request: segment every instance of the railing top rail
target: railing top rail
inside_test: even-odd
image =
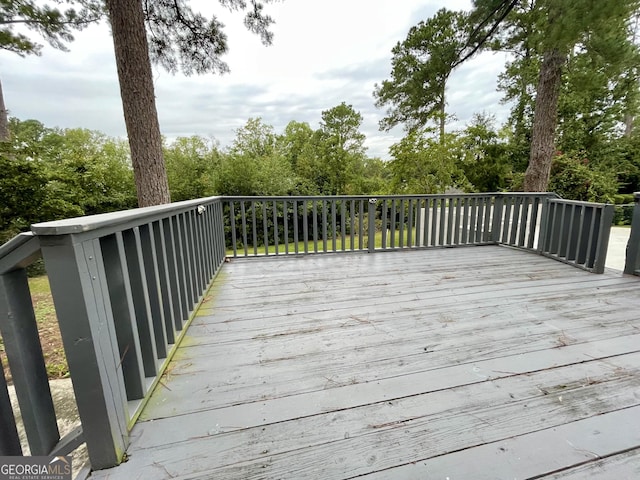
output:
[[[17,235],[3,245],[0,245],[0,274],[5,273],[17,268],[29,265],[39,257],[40,244],[39,241],[32,232],[25,232]]]
[[[588,202],[584,201],[568,200],[560,198],[551,198],[550,200],[551,202],[560,203],[571,205],[578,205],[588,207],[603,207],[607,205],[613,205],[608,203]]]
[[[31,227],[33,233],[40,236],[49,235],[62,235],[86,232],[103,228],[131,222],[139,220],[142,221],[156,217],[174,213],[196,207],[202,204],[210,203],[222,197],[207,197],[198,199],[179,202],[162,205],[94,215],[33,224]]]
[[[440,198],[444,197],[449,198],[460,198],[486,196],[500,196],[539,197],[560,198],[557,194],[549,192],[480,192],[478,193],[432,194],[412,194],[390,195],[327,195],[305,196],[226,196],[220,197],[224,200],[231,201],[246,201],[267,199],[270,200],[294,200],[298,201],[305,200],[314,200],[331,199],[342,200],[375,198],[379,200],[387,199],[406,198]]]

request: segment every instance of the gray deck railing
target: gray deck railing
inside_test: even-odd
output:
[[[232,254],[240,257],[356,251],[369,251],[493,244],[506,245],[535,251],[593,272],[603,272],[608,238],[613,212],[613,205],[563,201],[553,194],[515,193],[491,193],[487,194],[467,194],[365,197],[361,196],[317,197],[224,197],[226,226]]]
[[[85,440],[94,470],[119,464],[128,444],[129,431],[169,361],[203,295],[228,255],[241,257],[364,251],[372,252],[405,249],[497,244],[534,251],[594,272],[603,268],[613,206],[559,200],[554,194],[497,193],[447,195],[300,197],[217,197],[34,225],[30,234],[22,234],[0,248],[0,327],[32,455],[66,454]],[[60,440],[31,301],[25,268],[40,256],[44,258],[78,406],[82,428]],[[3,374],[0,378],[0,455],[18,455],[22,452]],[[627,264],[637,274],[640,258],[640,211],[637,205]]]
[[[610,230],[614,214],[614,205],[607,205],[594,203],[571,201],[559,199],[549,199],[547,206],[546,214],[544,218],[543,233],[539,248],[542,254],[564,262],[581,266],[586,269],[598,273],[603,273],[605,266],[606,254],[608,246]]]
[[[204,293],[224,261],[225,249],[221,199],[216,197],[134,210],[33,225],[31,234],[22,235],[0,248],[0,327],[32,455],[65,454],[86,440],[92,468],[99,469],[119,464],[128,444],[128,432],[171,357]],[[44,258],[73,385],[82,427],[71,437],[60,441],[24,268],[41,254]],[[18,455],[22,452],[3,374],[0,383],[0,455]]]
[[[362,196],[290,197],[224,197],[226,228],[233,256],[247,256],[358,251],[393,250],[397,249],[492,244],[499,243],[533,249],[542,202],[556,196],[552,194],[477,194],[380,196],[373,198]]]

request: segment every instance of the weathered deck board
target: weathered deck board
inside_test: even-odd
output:
[[[167,372],[133,431],[128,463],[93,475],[97,478],[345,479],[364,475],[368,478],[526,478],[564,473],[575,478],[596,478],[606,468],[624,475],[640,470],[640,456],[624,451],[640,448],[640,279],[611,272],[597,276],[542,257],[498,246],[373,254],[334,255],[238,261],[226,265]]]

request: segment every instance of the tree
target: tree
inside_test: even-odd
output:
[[[35,120],[20,121],[12,117],[9,122],[12,135],[10,141],[0,144],[0,244],[33,223],[68,217],[126,209],[135,206],[135,191],[128,147],[124,141],[107,137],[99,132],[80,129],[63,130],[45,127],[42,123]]]
[[[364,147],[365,135],[359,131],[362,121],[362,115],[354,110],[352,106],[342,102],[341,104],[328,110],[322,111],[320,127],[317,133],[321,155],[317,163],[318,173],[322,176],[320,180],[322,193],[333,195],[345,194],[349,183],[353,177],[354,172],[358,165],[363,161],[366,148]]]
[[[591,37],[601,35],[625,24],[637,7],[636,0],[585,0],[578,2],[571,0],[544,0],[517,2],[499,2],[495,0],[476,0],[473,18],[481,18],[489,11],[487,19],[500,10],[500,5],[509,3],[512,9],[508,14],[501,17],[502,25],[498,32],[497,48],[508,46],[527,59],[537,59],[539,66],[533,112],[530,155],[524,185],[526,190],[536,191],[547,190],[552,161],[556,150],[555,142],[558,117],[558,104],[567,61],[578,46],[586,44]]]
[[[33,0],[21,0],[19,1],[3,1],[0,6],[0,49],[9,51],[22,56],[41,53],[42,45],[32,40],[24,33],[15,31],[16,26],[35,31],[41,36],[52,46],[63,51],[67,50],[65,44],[73,40],[72,30],[82,29],[102,16],[102,4],[100,0],[94,0],[68,1],[69,7],[65,10],[61,10],[50,5],[39,5]],[[6,109],[0,83],[0,141],[4,142],[9,141],[8,113]]]
[[[227,43],[222,24],[213,16],[210,20],[191,9],[185,0],[105,0],[111,24],[123,105],[140,207],[170,201],[154,92],[151,65],[152,60],[174,74],[179,70],[186,74],[211,72],[223,73],[228,71],[228,67],[220,58],[227,50]],[[32,0],[23,0],[19,2],[3,2],[0,10],[0,47],[23,54],[38,53],[40,46],[24,35],[13,33],[13,26],[19,22],[38,32],[54,47],[64,49],[66,43],[73,40],[71,32],[101,18],[104,11],[102,0],[68,0],[70,7],[63,11],[48,6],[40,7]],[[274,0],[218,0],[222,6],[231,10],[247,11],[243,22],[250,31],[259,35],[265,45],[271,44],[273,36],[269,29],[274,20],[263,12],[264,4]]]
[[[475,114],[470,122],[459,137],[464,154],[460,163],[465,176],[473,186],[473,191],[484,192],[494,192],[504,190],[507,186],[507,181],[513,171],[509,156],[511,148],[495,129],[495,118],[484,114]]]
[[[464,162],[459,156],[462,151],[458,136],[450,133],[445,135],[444,140],[434,138],[433,130],[428,128],[420,130],[416,129],[411,131],[399,142],[390,147],[390,151],[393,158],[389,165],[392,177],[391,183],[392,191],[413,194],[429,194],[442,193],[448,188],[454,187],[467,189],[468,183],[460,167]]]
[[[164,148],[164,156],[166,160],[166,164],[169,187],[173,201],[188,200],[210,196],[215,194],[215,177],[221,161],[221,155],[214,143],[206,139],[198,136],[180,137]]]
[[[272,126],[263,123],[260,118],[248,120],[245,126],[236,131],[236,136],[227,154],[222,157],[218,173],[215,180],[217,193],[224,195],[238,195],[242,196],[261,195],[282,195],[297,194],[298,180],[289,162],[279,150],[277,139]]]
[[[440,141],[444,141],[446,114],[446,86],[449,78],[467,44],[466,13],[441,9],[431,18],[411,28],[405,40],[398,43],[393,49],[391,80],[384,80],[381,85],[376,85],[374,93],[377,108],[389,105],[385,118],[380,123],[381,129],[388,130],[402,122],[408,130],[424,127],[434,119],[439,126]]]
[[[229,68],[220,58],[227,50],[227,44],[222,25],[214,15],[209,21],[202,15],[193,11],[184,0],[106,0],[112,28],[121,92],[140,206],[165,203],[170,200],[162,149],[162,145],[156,108],[151,67],[151,59],[172,73],[180,70],[186,74],[211,72],[225,73]],[[249,10],[245,17],[245,26],[251,31],[261,36],[264,45],[272,43],[272,33],[268,30],[274,19],[263,13],[263,4],[273,0],[252,0],[248,3],[244,0],[220,0],[220,4],[232,10]]]

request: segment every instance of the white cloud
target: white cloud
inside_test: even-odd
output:
[[[378,131],[378,123],[385,112],[375,108],[372,94],[375,83],[389,77],[392,46],[404,39],[410,27],[432,15],[440,8],[470,8],[470,1],[378,0],[287,0],[264,7],[276,20],[274,45],[269,47],[262,46],[259,38],[245,30],[240,14],[216,10],[226,27],[230,50],[226,58],[232,73],[222,76],[173,76],[161,70],[155,70],[156,97],[162,133],[169,138],[196,134],[215,137],[224,146],[232,141],[235,129],[240,128],[251,117],[261,117],[279,133],[290,120],[305,121],[316,129],[322,112],[344,101],[360,111],[364,118],[362,130],[366,135],[369,155],[387,158],[389,146],[402,137],[399,127],[388,133]],[[103,24],[78,33],[69,54],[46,47],[42,57],[20,58],[7,52],[0,52],[5,101],[12,115],[22,119],[35,118],[50,126],[91,128],[116,136],[125,136],[125,130],[109,27]],[[499,104],[500,94],[495,91],[496,78],[504,63],[504,58],[484,53],[454,73],[449,86],[449,111],[459,119],[455,126],[465,124],[474,112],[495,113],[500,122],[506,118],[507,108]],[[216,2],[193,1],[193,5],[207,13]]]

